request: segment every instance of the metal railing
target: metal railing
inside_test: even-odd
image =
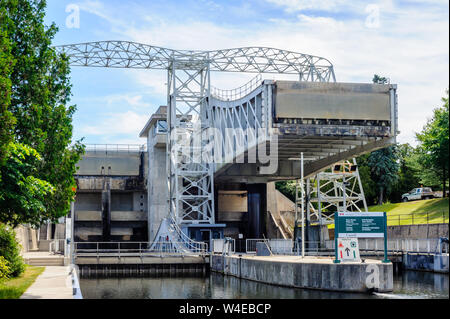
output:
[[[448,243],[441,243],[440,238],[425,238],[423,239],[388,239],[387,246],[388,253],[448,253]],[[379,239],[361,238],[358,241],[360,252],[380,252],[384,251],[384,239],[380,238]],[[324,242],[326,248],[334,251],[334,240],[328,240]]]
[[[262,84],[262,76],[263,75],[259,74],[245,84],[240,87],[234,89],[228,90],[219,89],[215,87],[211,86],[211,95],[216,98],[220,100],[227,101],[236,100],[241,98],[247,95],[253,91]]]
[[[60,253],[64,254],[65,250],[65,239],[53,239],[49,244],[49,252],[53,253],[55,254]]]
[[[256,243],[259,242],[263,242],[266,240],[264,239],[246,239],[246,253],[256,253]]]
[[[100,257],[104,256],[123,257],[130,257],[134,256],[145,257],[159,256],[161,257],[170,256],[203,255],[208,252],[207,244],[203,242],[199,242],[187,248],[184,242],[177,242],[159,241],[157,242],[79,242],[73,243],[73,250],[74,256],[95,256]]]
[[[409,253],[449,253],[448,243],[443,242],[438,238],[429,238],[427,239],[388,239],[387,245],[388,247],[388,253],[394,254]],[[278,255],[296,255],[301,254],[301,241],[295,241],[288,239],[246,239],[246,253],[251,254],[256,254],[256,242],[266,242],[269,246],[273,254]],[[318,241],[305,241],[305,254],[311,256],[334,256],[335,240],[326,240],[322,242]],[[363,238],[358,240],[359,244],[359,248],[361,255],[384,252],[384,239],[380,238]]]
[[[387,221],[389,226],[413,225],[428,224],[445,223],[449,223],[449,216],[448,212],[444,212],[439,213],[433,212],[435,213],[430,213],[426,212],[422,213],[416,213],[404,214],[396,216],[390,215],[388,213],[388,217]]]
[[[137,144],[86,144],[86,151],[93,152],[99,152],[120,153],[128,153],[145,152],[146,150],[146,145],[144,144],[141,145]]]
[[[229,239],[213,239],[212,242],[212,248],[211,252],[213,253],[220,254],[226,254],[235,253],[235,240],[231,238],[227,238]]]

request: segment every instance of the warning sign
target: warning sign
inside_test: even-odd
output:
[[[360,262],[360,255],[359,250],[358,239],[356,238],[338,238],[337,242],[338,244],[338,248],[337,246],[338,252],[338,259],[342,262]]]

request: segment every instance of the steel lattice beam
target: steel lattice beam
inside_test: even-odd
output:
[[[299,74],[300,80],[305,81],[336,82],[333,66],[327,59],[321,57],[273,48],[259,47],[248,47],[207,51],[175,50],[127,41],[100,41],[86,43],[57,46],[57,51],[67,55],[71,65],[80,66],[122,68],[147,69],[169,69],[174,61],[176,69],[198,69],[199,65],[208,62],[210,66],[210,71],[229,72],[260,73]]]

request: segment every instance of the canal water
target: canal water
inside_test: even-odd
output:
[[[335,299],[339,298],[350,299],[387,298],[408,299],[412,298],[425,299],[449,299],[449,275],[412,271],[405,271],[394,276],[394,293],[372,294],[330,292],[323,291],[280,287],[213,273],[205,277],[146,277],[132,278],[128,277],[116,278],[80,278],[80,285],[83,298],[88,299],[245,299],[249,298],[256,299]]]

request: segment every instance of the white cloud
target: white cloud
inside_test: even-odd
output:
[[[282,7],[288,12],[293,12],[305,10],[310,9],[315,10],[328,11],[332,11],[343,10],[343,8],[348,9],[353,6],[358,1],[333,0],[323,0],[319,1],[315,0],[266,0],[269,2]]]
[[[104,136],[113,135],[129,135],[137,137],[142,129],[145,125],[148,119],[148,116],[142,115],[132,111],[126,111],[128,112],[116,113],[106,113],[103,119],[94,124],[82,126],[80,130],[81,135],[106,135]]]

